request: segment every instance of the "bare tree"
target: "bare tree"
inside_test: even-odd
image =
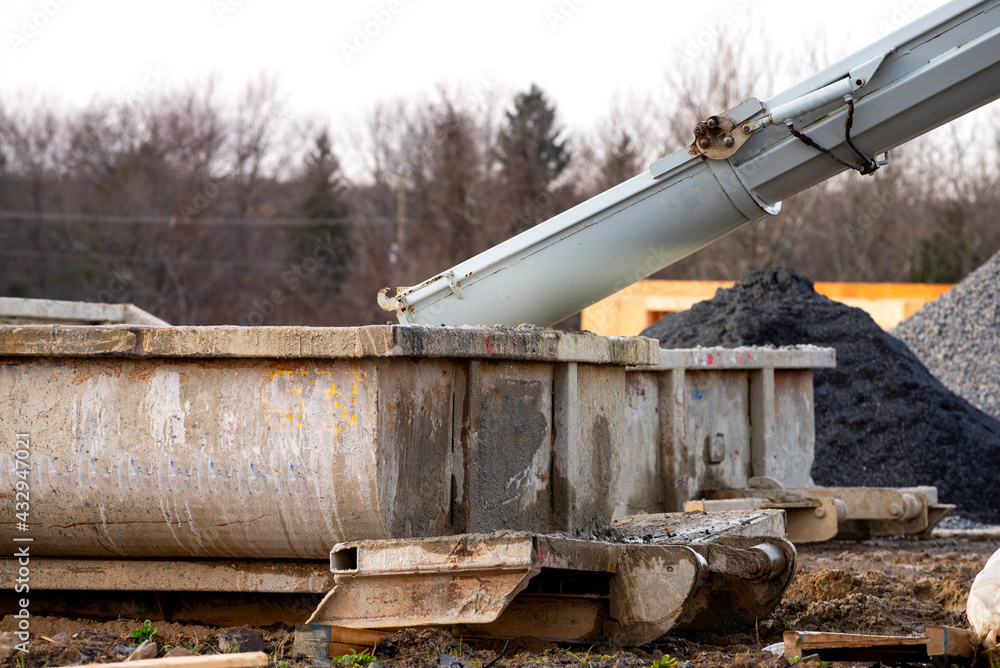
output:
[[[960,280],[1000,249],[1000,228],[995,224],[1000,205],[1000,165],[993,156],[1000,147],[1000,106],[994,104],[975,113],[975,117],[953,123],[938,130],[921,144],[924,161],[921,178],[927,193],[932,214],[931,228],[916,250],[912,275],[914,279],[938,282],[954,282]]]
[[[248,82],[237,106],[233,120],[230,151],[231,155],[231,181],[235,192],[236,212],[239,217],[247,217],[260,202],[259,187],[266,159],[276,157],[271,155],[287,123],[288,116],[279,95],[277,80],[262,73],[256,79]],[[272,165],[272,175],[285,165],[281,163]]]
[[[0,149],[4,154],[8,169],[21,175],[24,180],[28,197],[24,203],[31,211],[42,212],[51,199],[46,191],[48,183],[58,176],[61,169],[61,157],[65,150],[63,131],[66,125],[54,112],[54,104],[51,100],[22,98],[13,105],[8,104],[0,109]]]
[[[662,135],[647,110],[653,106],[649,99],[619,97],[613,103],[609,112],[598,121],[595,130],[580,142],[576,169],[582,170],[581,178],[587,195],[593,195],[616,185],[642,172],[652,162],[662,156]]]

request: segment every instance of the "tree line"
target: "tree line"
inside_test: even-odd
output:
[[[175,324],[272,324],[345,325],[384,322],[391,317],[375,305],[377,289],[417,283],[645,170],[653,160],[690,143],[694,123],[772,85],[775,67],[754,60],[738,42],[721,42],[705,72],[676,68],[657,93],[618,99],[592,129],[571,133],[562,126],[556,106],[540,86],[512,92],[495,85],[442,85],[423,98],[382,101],[359,121],[338,127],[288,112],[277,81],[264,75],[247,83],[235,104],[222,101],[216,81],[69,110],[48,99],[0,100],[0,294],[11,296],[134,303]],[[985,111],[992,121],[953,126],[894,152],[892,164],[871,177],[845,174],[786,201],[779,215],[745,227],[658,274],[657,278],[735,280],[745,270],[782,264],[818,280],[956,282],[1000,248],[1000,225],[996,225],[1000,134],[996,111]]]

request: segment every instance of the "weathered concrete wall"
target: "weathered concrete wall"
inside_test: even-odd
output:
[[[1,458],[13,464],[15,433],[30,434],[32,555],[43,556],[106,556],[323,558],[336,542],[514,528],[531,531],[572,531],[610,518],[615,453],[624,446],[625,365],[655,361],[655,340],[619,340],[525,328],[437,328],[392,326],[337,329],[279,328],[37,327],[0,327]],[[0,533],[14,534],[14,465],[0,466]],[[586,491],[571,497],[551,479],[571,461],[568,479]],[[563,379],[570,373],[577,377],[572,388]]]
[[[812,383],[813,368],[831,367],[835,364],[834,350],[806,346],[786,348],[760,348],[661,350],[659,363],[653,367],[640,367],[627,370],[626,411],[626,445],[615,495],[615,515],[683,510],[684,501],[699,498],[704,490],[747,487],[749,477],[771,477],[786,486],[812,486],[811,472],[815,441]]]

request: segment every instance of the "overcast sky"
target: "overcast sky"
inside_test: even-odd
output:
[[[327,118],[332,125],[362,114],[378,100],[433,92],[437,82],[462,82],[474,94],[479,90],[520,91],[535,81],[554,99],[564,123],[571,129],[587,128],[608,109],[616,95],[656,90],[668,67],[690,67],[711,36],[724,25],[741,26],[751,18],[767,32],[751,31],[764,50],[779,39],[791,44],[824,39],[832,58],[845,56],[905,22],[943,4],[940,0],[839,0],[836,4],[771,0],[633,1],[589,0],[353,0],[320,1],[291,0],[4,0],[0,23],[0,97],[28,91],[75,105],[203,80],[215,72],[228,96],[261,71],[277,77],[291,111]],[[747,91],[764,98],[778,91]]]

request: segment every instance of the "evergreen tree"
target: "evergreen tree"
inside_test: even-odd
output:
[[[605,190],[625,181],[643,171],[641,157],[629,133],[622,130],[615,141],[606,147],[605,154],[600,166],[597,183],[599,191]]]
[[[327,131],[323,130],[316,138],[314,147],[305,158],[304,182],[306,195],[301,205],[302,214],[309,219],[337,219],[347,217],[348,209],[343,199],[344,186],[339,162],[332,150],[332,144]]]
[[[567,167],[571,157],[567,144],[568,140],[560,137],[562,129],[556,126],[556,111],[539,87],[533,83],[528,92],[519,94],[515,99],[514,110],[506,112],[506,127],[498,138],[498,150],[507,202],[515,233],[535,224],[545,217],[543,211],[551,202],[549,187]]]
[[[295,253],[295,263],[303,268],[298,275],[286,282],[290,292],[296,292],[303,283],[309,287],[301,292],[310,294],[308,299],[301,295],[301,301],[308,301],[309,309],[321,311],[339,294],[346,272],[346,264],[350,256],[344,219],[348,216],[349,209],[343,197],[345,186],[338,159],[334,153],[328,132],[324,130],[315,137],[313,149],[304,157],[304,168],[301,179],[305,195],[299,208],[303,216],[318,222],[300,227],[292,236]]]

